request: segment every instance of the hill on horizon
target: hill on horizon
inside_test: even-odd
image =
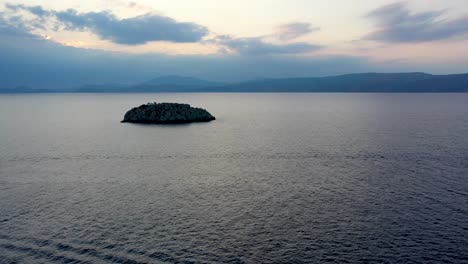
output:
[[[130,86],[120,90],[122,92],[182,92],[184,91],[189,92],[193,92],[202,89],[210,87],[216,87],[223,86],[226,84],[215,82],[209,81],[201,79],[194,77],[186,76],[170,75],[165,76],[161,76],[142,83]]]

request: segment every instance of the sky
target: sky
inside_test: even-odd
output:
[[[187,75],[222,82],[236,82],[259,78],[322,76],[362,72],[426,72],[435,74],[464,73],[468,71],[468,0],[410,0],[406,1],[368,0],[248,0],[225,1],[213,0],[88,0],[72,1],[38,0],[8,1],[0,0],[0,87],[31,86],[43,88],[72,87],[87,84],[136,83],[164,75]]]

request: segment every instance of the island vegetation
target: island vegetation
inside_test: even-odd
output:
[[[198,122],[207,122],[215,120],[214,116],[204,109],[200,108],[192,107],[188,104],[172,103],[148,103],[131,109],[125,114],[124,119],[120,122],[125,123],[136,123],[159,124],[176,124]]]

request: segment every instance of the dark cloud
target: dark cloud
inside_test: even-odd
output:
[[[179,22],[171,18],[150,13],[145,15],[124,19],[120,19],[111,13],[107,12],[96,12],[80,13],[72,8],[65,11],[57,11],[45,10],[39,6],[32,7],[23,5],[12,5],[10,4],[5,6],[12,11],[18,11],[22,10],[27,11],[41,19],[46,19],[55,20],[56,25],[55,30],[62,28],[69,30],[84,31],[91,31],[102,39],[109,40],[115,43],[130,45],[138,45],[153,41],[164,41],[184,43],[198,42],[210,32],[206,27],[193,23],[183,22]],[[29,24],[28,27],[37,27],[33,24]]]
[[[17,37],[38,38],[39,36],[30,33],[28,29],[24,27],[22,23],[16,23],[14,22],[20,19],[16,17],[14,17],[7,19],[4,18],[3,13],[0,13],[0,36],[7,37]]]
[[[468,33],[468,16],[461,17],[456,19],[450,20],[443,19],[444,12],[438,11],[415,13],[410,12],[405,1],[383,6],[368,13],[367,17],[375,21],[379,28],[365,37],[366,39],[387,42],[421,42],[441,40]]]
[[[213,41],[216,43],[244,55],[262,55],[285,54],[297,54],[311,52],[323,48],[320,46],[307,43],[299,43],[277,44],[271,43],[266,41],[263,37],[243,38],[237,38],[227,35],[219,36]]]
[[[289,41],[297,38],[301,36],[306,35],[314,31],[318,30],[318,28],[314,27],[312,27],[310,23],[306,23],[294,22],[296,23],[291,23],[280,25],[277,29],[277,35],[280,40],[285,41]]]

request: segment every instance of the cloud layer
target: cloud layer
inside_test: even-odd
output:
[[[443,19],[444,12],[438,11],[415,13],[410,12],[405,1],[383,6],[368,13],[367,17],[373,20],[379,28],[365,37],[366,39],[394,43],[411,43],[442,40],[468,33],[468,16],[460,17],[456,19],[450,20]]]
[[[314,51],[321,48],[321,46],[303,42],[291,43],[292,40],[317,30],[308,23],[290,23],[279,26],[273,35],[245,38],[239,38],[228,35],[220,35],[208,40],[203,40],[210,32],[207,27],[193,23],[179,22],[171,18],[150,13],[143,15],[124,19],[120,19],[110,12],[96,12],[80,13],[76,10],[70,9],[63,11],[47,10],[39,6],[30,6],[19,4],[7,4],[6,8],[15,15],[9,17],[9,22],[19,27],[29,28],[32,32],[37,29],[58,31],[63,30],[92,32],[101,39],[108,40],[114,43],[128,45],[139,45],[154,41],[163,41],[179,43],[189,43],[212,44],[219,46],[221,50],[230,51],[243,55],[298,54]],[[32,15],[33,19],[22,15],[25,11]],[[271,39],[276,39],[276,42],[271,42]]]
[[[289,23],[281,25],[277,27],[277,34],[279,39],[283,41],[289,41],[310,33],[314,31],[318,30],[318,28],[312,27],[310,23],[296,22],[292,23]]]
[[[55,24],[54,28],[56,31],[62,29],[77,31],[91,31],[102,39],[111,41],[115,43],[129,45],[138,45],[153,41],[164,41],[184,43],[198,42],[209,33],[209,30],[204,26],[193,23],[183,22],[179,22],[171,18],[150,13],[135,17],[124,19],[120,19],[111,13],[107,12],[96,12],[80,13],[72,8],[65,11],[60,11],[46,10],[39,6],[11,5],[5,6],[12,11],[27,11],[43,22],[54,20]],[[29,27],[37,28],[47,23],[28,23]]]
[[[256,56],[261,55],[286,54],[296,54],[312,52],[321,48],[321,46],[307,43],[296,43],[278,44],[267,42],[264,37],[241,38],[236,38],[232,36],[228,35],[219,36],[213,41],[218,44],[226,47],[231,50],[235,51],[240,54],[247,55],[252,55]]]

